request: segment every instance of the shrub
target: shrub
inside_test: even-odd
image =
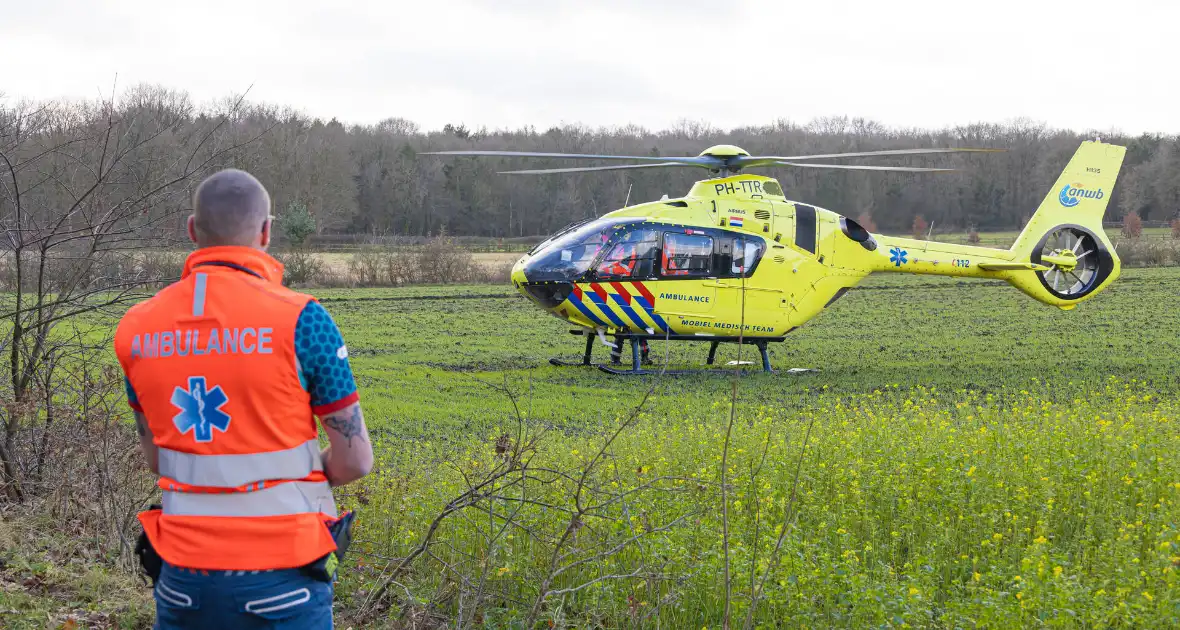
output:
[[[139,271],[143,277],[158,287],[162,287],[179,279],[183,271],[184,264],[187,256],[184,252],[170,251],[149,251],[139,256]]]
[[[1142,221],[1137,212],[1132,211],[1124,216],[1122,228],[1122,235],[1128,238],[1137,239],[1142,235],[1143,226]]]
[[[490,263],[492,264],[476,265],[482,268],[483,274],[476,281],[489,284],[507,284],[511,278],[511,273],[514,263],[500,264]]]
[[[388,274],[386,267],[385,255],[381,251],[374,249],[362,249],[353,255],[348,264],[349,274],[353,282],[358,286],[377,286],[388,283]]]
[[[161,250],[127,251],[105,251],[87,255],[81,252],[71,252],[63,249],[49,254],[45,262],[44,280],[46,289],[53,292],[65,290],[71,287],[75,290],[86,291],[102,290],[110,287],[127,288],[140,282],[144,288],[157,289],[180,279],[187,252]],[[12,291],[16,289],[16,270],[13,256],[7,255],[0,259],[0,291]],[[26,252],[24,256],[23,288],[27,291],[37,291],[38,262],[40,258],[36,254]]]
[[[301,248],[305,245],[307,240],[316,230],[316,221],[306,205],[298,202],[290,202],[283,213],[276,218],[275,223],[287,243],[297,248]]]
[[[349,263],[349,274],[353,283],[359,286],[400,286],[422,284],[446,284],[487,282],[490,276],[501,277],[503,272],[489,273],[488,269],[476,261],[471,253],[449,236],[430,237],[423,245],[389,250],[375,249],[364,249],[354,254]]]
[[[387,281],[394,286],[417,284],[420,274],[418,269],[419,258],[415,251],[402,249],[387,252],[384,257],[384,264]]]
[[[1172,220],[1171,225],[1171,235],[1173,239],[1180,239],[1180,217]]]
[[[325,265],[324,269],[318,280],[317,286],[325,288],[354,288],[356,285],[350,273],[346,270],[335,269],[330,265]]]
[[[478,279],[482,275],[483,269],[475,260],[471,253],[457,244],[450,237],[440,236],[430,240],[419,253],[418,269],[423,283],[430,284],[448,284],[468,282]]]
[[[319,286],[326,272],[326,266],[323,260],[316,254],[300,249],[287,252],[275,254],[275,258],[284,265],[283,283],[287,286],[305,287],[310,286]]]
[[[1125,267],[1155,267],[1180,265],[1180,241],[1160,239],[1141,239],[1131,238],[1115,244],[1115,249]]]
[[[981,242],[981,238],[979,232],[975,228],[971,228],[969,232],[967,238],[968,243],[973,245],[977,245]]]
[[[911,226],[913,238],[921,240],[920,239],[925,239],[929,228],[928,222],[920,215],[915,215]]]
[[[16,487],[25,503],[5,502],[6,518],[46,518],[67,532],[85,532],[82,555],[114,560],[127,569],[133,561],[128,542],[139,528],[135,515],[155,488],[155,479],[149,475],[138,452],[138,439],[122,399],[123,375],[108,359],[111,329],[98,329],[96,338],[58,341],[48,360],[38,366],[33,380],[39,384],[23,404],[12,403],[13,390],[5,386],[12,376],[5,370],[0,388],[0,420],[5,428],[6,457],[18,482],[4,489],[10,501]]]
[[[62,248],[49,254],[46,260],[45,275],[46,286],[52,291],[81,290],[98,290],[135,281],[151,284],[155,283],[159,278],[143,276],[144,271],[137,259],[143,257],[127,251],[113,251],[98,252],[91,255]],[[27,276],[34,276],[26,268]],[[172,280],[179,277],[178,271]]]

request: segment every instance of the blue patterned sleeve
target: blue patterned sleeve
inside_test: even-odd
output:
[[[139,402],[138,397],[129,379],[125,375],[124,379],[125,389],[129,406],[136,411],[142,412],[142,408]]]
[[[357,387],[348,359],[348,352],[341,333],[329,314],[321,304],[313,300],[308,302],[297,320],[295,332],[295,343],[300,379],[306,390],[310,393],[312,409],[315,414],[321,416],[340,410],[358,401]]]

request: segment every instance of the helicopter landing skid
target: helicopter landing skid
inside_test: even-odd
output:
[[[547,360],[551,365],[559,367],[582,367],[596,365],[592,363],[587,363],[580,361],[570,361],[557,358],[551,358]]]
[[[564,360],[557,358],[549,358],[549,364],[560,367],[578,367],[595,365],[591,361],[594,340],[595,336],[591,334],[586,334],[586,345],[584,354],[582,360],[577,362]],[[580,331],[569,331],[573,334],[585,334]]]
[[[700,373],[717,373],[716,369],[705,368],[697,369],[679,369],[673,370],[644,367],[645,361],[641,351],[641,342],[645,340],[694,341],[710,341],[710,348],[706,365],[714,365],[717,347],[722,343],[739,343],[757,346],[759,351],[763,373],[774,373],[769,359],[768,346],[769,342],[783,342],[785,337],[767,338],[744,338],[710,339],[692,335],[674,335],[668,336],[637,334],[621,334],[615,336],[620,344],[630,339],[632,354],[631,368],[592,362],[592,354],[595,335],[572,329],[570,334],[582,334],[586,336],[586,347],[581,361],[570,361],[557,358],[549,358],[550,365],[562,367],[586,367],[593,366],[606,373],[614,375],[642,375],[659,374],[678,375]],[[741,363],[730,362],[731,365],[750,365],[754,363],[742,361]]]
[[[601,371],[608,374],[621,376],[652,375],[662,374],[667,375],[684,375],[693,374],[716,373],[716,370],[704,369],[670,369],[666,370],[656,369],[647,369],[641,368],[637,370],[633,368],[623,368],[599,363],[593,365]]]

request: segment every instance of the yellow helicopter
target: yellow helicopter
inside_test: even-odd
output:
[[[854,220],[814,205],[788,200],[776,179],[741,172],[749,168],[782,166],[938,173],[953,169],[813,163],[817,159],[985,151],[994,149],[934,148],[797,156],[752,156],[737,146],[714,145],[695,157],[647,157],[495,151],[446,151],[434,155],[627,160],[640,163],[600,166],[509,171],[505,174],[546,174],[671,167],[698,167],[710,170],[716,177],[697,182],[685,197],[632,205],[568,227],[538,245],[515,264],[511,276],[514,287],[548,312],[579,327],[572,332],[587,336],[582,360],[574,364],[551,358],[554,365],[591,365],[595,338],[611,348],[617,361],[625,339],[631,342],[632,368],[625,370],[598,363],[597,368],[616,374],[643,374],[647,339],[711,341],[707,364],[712,365],[720,342],[751,344],[759,349],[764,371],[772,371],[766,344],[781,341],[875,271],[1002,279],[1040,302],[1068,310],[1101,291],[1119,276],[1120,262],[1103,229],[1102,219],[1126,149],[1096,140],[1083,142],[1010,249],[997,249],[871,234]]]

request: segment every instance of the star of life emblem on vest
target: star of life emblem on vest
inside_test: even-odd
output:
[[[217,428],[220,432],[226,432],[232,418],[220,409],[229,399],[219,385],[207,390],[205,377],[188,377],[188,390],[176,386],[170,402],[182,411],[173,417],[174,424],[181,435],[191,431],[196,442],[210,442],[213,438],[213,428]]]

